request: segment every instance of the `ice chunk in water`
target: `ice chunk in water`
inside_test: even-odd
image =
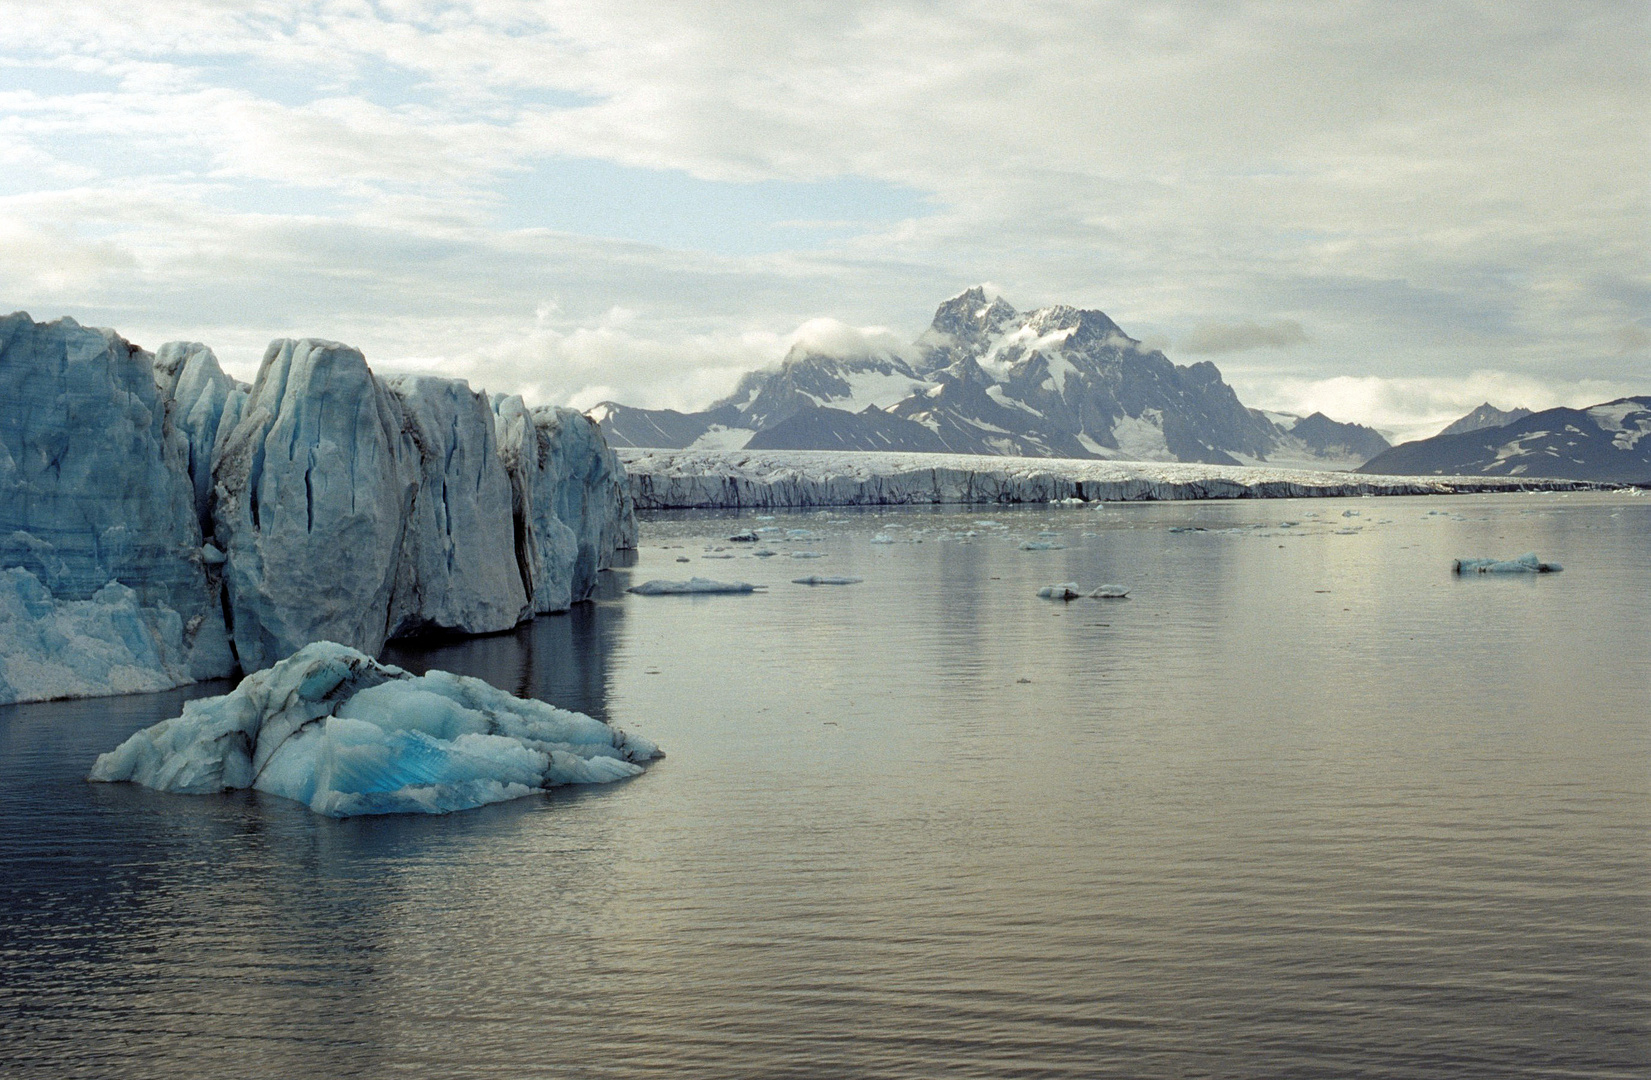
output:
[[[1040,598],[1062,600],[1072,600],[1086,595],[1082,587],[1076,582],[1069,582],[1060,584],[1045,586],[1039,589],[1037,594]]]
[[[95,781],[132,781],[163,791],[198,795],[250,787],[303,802],[315,812],[335,817],[406,812],[443,813],[510,799],[559,784],[608,782],[642,773],[642,764],[662,755],[651,741],[628,735],[588,716],[513,696],[475,679],[434,670],[418,677],[335,643],[318,641],[266,670],[248,676],[231,694],[189,702],[180,716],[142,730],[97,760],[89,778]]]
[[[864,579],[859,577],[839,576],[827,576],[814,575],[793,579],[794,584],[813,586],[830,585],[849,585],[862,583]]]
[[[1560,564],[1541,562],[1535,552],[1528,552],[1514,559],[1501,560],[1486,558],[1457,559],[1453,563],[1453,571],[1458,574],[1477,573],[1540,573],[1557,572],[1563,569]]]
[[[651,580],[629,588],[628,592],[640,595],[734,594],[752,593],[759,587],[745,582],[725,582],[696,576],[684,581],[676,581],[661,579]]]
[[[1063,548],[1061,544],[1045,540],[1033,540],[1024,542],[1020,546],[1020,550],[1027,551],[1036,551],[1059,550]]]

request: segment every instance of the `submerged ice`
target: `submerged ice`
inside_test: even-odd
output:
[[[640,774],[645,763],[663,755],[654,744],[585,715],[505,693],[480,680],[435,670],[418,677],[342,645],[321,641],[242,681],[231,694],[189,702],[181,715],[138,732],[94,763],[91,781],[129,781],[170,793],[203,794],[251,788],[300,801],[317,813],[335,817],[396,813],[445,813],[511,799],[559,785],[609,782]]]

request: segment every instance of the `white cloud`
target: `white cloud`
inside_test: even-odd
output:
[[[1505,410],[1523,406],[1537,411],[1561,406],[1584,407],[1645,390],[1644,385],[1592,379],[1559,382],[1501,371],[1475,371],[1462,376],[1387,378],[1372,376],[1339,376],[1321,379],[1265,376],[1233,380],[1242,399],[1251,407],[1307,415],[1317,411],[1339,421],[1362,423],[1390,433],[1396,442],[1432,436],[1448,424],[1484,402]]]
[[[892,327],[890,341],[909,341],[954,282],[991,277],[1022,304],[1068,302],[1103,308],[1134,336],[1218,352],[1250,348],[1227,373],[1259,394],[1327,401],[1415,425],[1458,403],[1455,388],[1430,396],[1392,386],[1469,387],[1487,371],[1548,388],[1645,385],[1648,195],[1647,24],[1634,5],[1583,0],[1393,6],[1375,1],[1264,3],[829,3],[801,6],[682,0],[471,0],[168,2],[0,0],[0,72],[16,90],[1,91],[0,306],[104,321],[145,340],[200,336],[243,365],[276,333],[322,333],[361,343],[379,363],[439,357],[484,383],[534,386],[549,399],[601,389],[638,404],[704,405],[745,365],[783,356],[789,329],[816,317]],[[824,249],[741,259],[545,232],[516,217],[503,186],[552,154],[675,171],[716,182],[865,178],[930,194],[931,211],[891,221],[873,214],[779,214],[772,219],[852,223]],[[1339,376],[1390,389],[1336,399]],[[542,323],[529,315],[549,296],[562,306]],[[664,216],[698,212],[687,195]]]
[[[808,320],[785,338],[790,349],[803,353],[815,353],[854,359],[872,358],[891,355],[908,359],[912,352],[911,341],[898,335],[886,327],[852,327],[834,318],[823,317]]]

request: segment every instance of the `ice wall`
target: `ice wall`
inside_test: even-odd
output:
[[[623,500],[622,470],[594,423],[573,410],[527,410],[519,398],[490,399],[458,380],[405,376],[382,380],[372,375],[359,351],[337,343],[307,339],[272,343],[234,431],[222,443],[214,465],[217,497],[214,532],[226,551],[234,638],[245,668],[257,671],[316,639],[336,641],[375,654],[390,637],[426,630],[481,634],[506,629],[536,613],[560,611],[587,597],[618,543],[634,533],[634,515]]]
[[[108,331],[81,327],[70,319],[39,325],[22,312],[0,320],[0,568],[27,571],[1,588],[0,669],[44,671],[56,653],[105,657],[75,677],[10,679],[0,701],[33,699],[19,686],[64,686],[67,697],[134,689],[133,679],[107,673],[148,667],[166,685],[272,665],[312,641],[331,640],[375,654],[389,637],[423,631],[492,632],[584,599],[618,546],[634,546],[635,524],[620,465],[593,422],[572,410],[527,410],[518,397],[495,402],[460,381],[426,377],[377,378],[354,347],[311,339],[272,342],[251,388],[230,379],[204,344],[168,343],[154,357]],[[79,625],[92,634],[79,654],[51,644]],[[146,627],[111,653],[107,627]],[[129,588],[133,596],[101,592],[112,580]]]
[[[1599,485],[1568,481],[1508,480],[1479,477],[1384,477],[1331,472],[1191,464],[909,453],[806,451],[710,451],[622,449],[619,453],[637,509],[718,508],[764,508],[855,505],[1027,503],[1079,498],[1089,501],[1117,501],[1460,493],[1490,491],[1590,489]]]
[[[99,614],[91,608],[66,607],[102,597],[112,581],[131,591],[115,604],[152,628],[178,625],[176,636],[163,631],[165,660],[152,666],[167,686],[233,671],[217,593],[212,553],[204,550],[189,467],[191,440],[176,422],[171,392],[158,385],[152,356],[110,331],[84,327],[67,318],[43,325],[17,312],[0,320],[0,568],[26,570],[43,591],[38,593],[14,579],[8,590],[16,601],[0,640],[0,664],[18,669],[75,655],[74,628]],[[0,691],[0,700],[37,700],[53,682],[6,677],[11,691]],[[99,685],[95,665],[62,685]],[[157,654],[134,639],[126,654],[141,660]],[[27,623],[32,619],[58,628],[43,639]]]
[[[536,613],[560,611],[591,592],[597,570],[610,564],[616,550],[635,548],[636,536],[634,505],[630,500],[623,469],[595,422],[575,410],[548,408],[529,410],[519,396],[498,395],[492,399],[501,457],[509,476],[518,556],[518,572]]]

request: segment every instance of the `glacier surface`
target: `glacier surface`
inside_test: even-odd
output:
[[[132,781],[167,793],[204,794],[251,788],[303,802],[314,812],[333,817],[397,813],[445,813],[515,798],[558,785],[604,783],[640,774],[647,762],[663,755],[651,741],[623,732],[589,716],[507,694],[477,679],[436,671],[418,677],[334,642],[317,642],[243,681],[230,694],[188,702],[181,715],[135,733],[117,748],[98,757],[88,779],[104,782]]]
[[[1118,501],[1424,494],[1536,490],[1587,490],[1597,485],[1579,481],[1469,477],[1383,476],[1242,466],[947,454],[856,451],[744,451],[718,452],[621,448],[617,452],[629,478],[630,492],[637,509],[750,508],[915,504],[1045,503],[1069,500]]]

